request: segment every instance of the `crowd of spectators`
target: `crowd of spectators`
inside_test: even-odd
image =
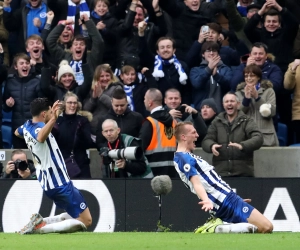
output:
[[[146,158],[138,163],[142,168],[134,168],[128,163],[122,163],[119,177],[148,176],[150,166],[154,175],[166,174],[177,178],[177,172],[172,168],[172,155],[177,146],[172,132],[175,123],[182,121],[192,121],[199,135],[196,145],[213,154],[218,173],[224,175],[253,176],[253,151],[263,146],[279,146],[277,123],[286,124],[288,133],[286,146],[300,142],[299,111],[300,57],[300,2],[295,0],[98,0],[4,0],[0,2],[0,82],[2,89],[0,96],[3,111],[12,113],[11,123],[12,145],[14,149],[25,149],[27,143],[13,135],[14,130],[30,118],[29,103],[37,97],[47,97],[52,101],[61,100],[66,104],[52,131],[65,157],[74,152],[76,161],[80,163],[81,173],[77,178],[90,178],[89,160],[84,150],[90,148],[99,148],[130,138],[130,144],[136,142],[143,148]],[[233,146],[232,154],[238,156],[235,162],[245,161],[247,166],[245,172],[241,167],[230,173],[221,163],[228,158],[221,153]],[[235,126],[239,127],[242,120],[249,128],[245,134],[232,130]],[[223,129],[228,138],[218,138],[213,134]],[[110,139],[107,131],[113,132],[116,138]],[[112,177],[108,168],[106,176]]]

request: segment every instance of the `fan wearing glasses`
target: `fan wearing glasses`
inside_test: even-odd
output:
[[[80,169],[80,174],[79,172],[76,176],[72,176],[72,178],[80,178],[82,179],[91,178],[90,167],[90,161],[87,155],[86,150],[92,147],[91,133],[91,129],[90,122],[92,119],[92,114],[89,112],[81,110],[82,106],[79,100],[77,95],[71,92],[67,92],[64,98],[64,104],[62,107],[62,112],[59,116],[52,130],[52,133],[55,138],[64,158],[65,159],[69,158],[72,153],[76,162]]]
[[[221,58],[219,54],[220,46],[215,42],[205,42],[202,46],[201,52],[202,56],[202,61],[200,66],[192,68],[190,72],[190,80],[192,84],[193,88],[194,97],[193,103],[195,108],[199,110],[201,102],[205,99],[210,98],[214,98],[216,103],[218,112],[223,111],[222,102],[222,98],[224,94],[230,90],[230,81],[232,77],[232,72],[230,68],[222,62]]]

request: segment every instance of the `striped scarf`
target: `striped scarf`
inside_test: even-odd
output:
[[[135,86],[132,86],[124,85],[124,90],[127,96],[128,105],[131,111],[135,111],[135,109],[133,97],[133,90]]]
[[[175,53],[172,58],[168,60],[162,59],[159,54],[155,56],[154,70],[152,74],[153,76],[157,80],[164,77],[163,66],[163,65],[167,65],[174,64],[175,67],[179,75],[179,82],[183,85],[185,85],[186,84],[187,76],[181,64],[175,55]]]
[[[74,23],[73,25],[71,25],[73,29],[74,30],[75,18],[77,8],[76,4],[73,3],[72,0],[68,0],[68,9],[67,20],[72,20]],[[85,0],[81,0],[79,5],[80,15],[86,14],[89,18],[90,16],[90,11],[88,6]]]
[[[71,60],[70,65],[74,72],[75,78],[76,81],[78,85],[82,85],[84,81],[84,77],[82,69],[82,60],[78,61]]]

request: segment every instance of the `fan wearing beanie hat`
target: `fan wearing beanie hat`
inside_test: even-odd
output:
[[[58,79],[57,77],[59,83],[63,84],[64,87],[68,89],[72,84],[75,78],[75,75],[73,70],[69,64],[67,60],[63,60],[59,65],[58,75]]]
[[[217,108],[217,106],[215,100],[212,98],[207,98],[209,99],[204,99],[201,104],[200,109],[202,109],[204,105],[209,106],[216,114],[218,113]]]
[[[217,115],[220,112],[218,112],[216,103],[214,99],[213,98],[209,98],[203,100],[200,106],[200,109],[201,115],[207,127],[208,128],[213,120]]]

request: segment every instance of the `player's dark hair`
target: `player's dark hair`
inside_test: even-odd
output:
[[[50,106],[53,104],[46,98],[35,98],[30,104],[30,111],[33,117],[36,116],[38,116],[41,112],[50,110],[49,109],[49,105]]]
[[[120,100],[123,99],[127,99],[127,96],[124,90],[119,88],[118,88],[113,92],[112,97],[114,99]]]

